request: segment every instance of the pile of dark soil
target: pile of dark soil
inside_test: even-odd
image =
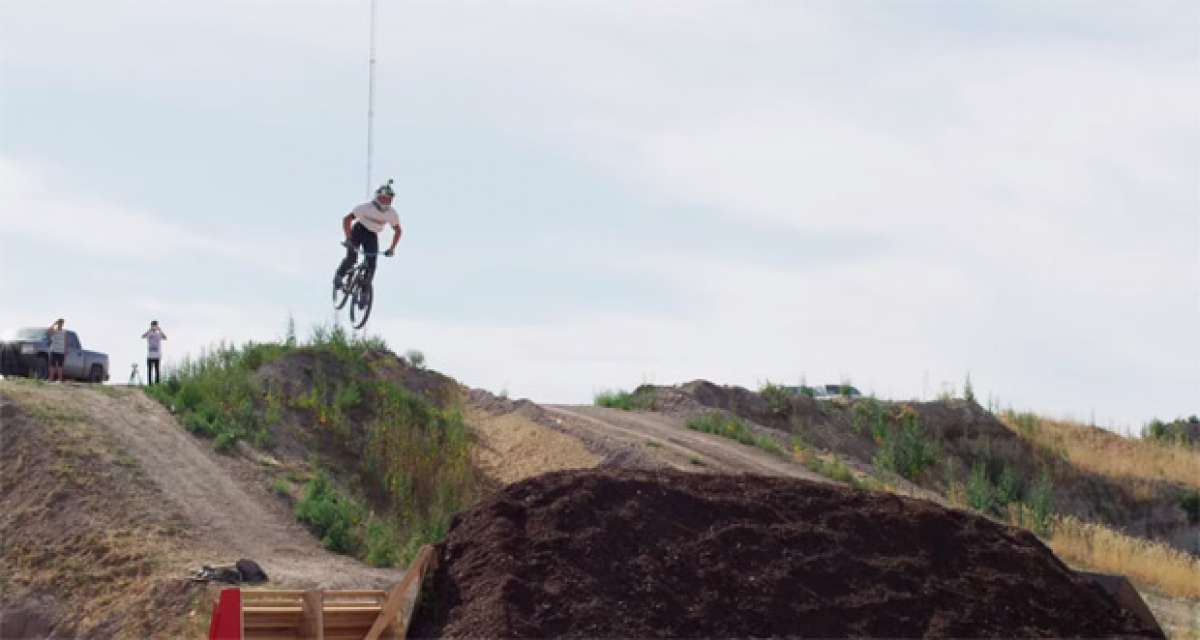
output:
[[[439,550],[439,565],[426,582],[412,636],[590,637],[883,636],[987,637],[1160,635],[1146,628],[1099,589],[1073,573],[1031,534],[925,502],[784,478],[593,470],[551,473],[515,484],[458,518]]]

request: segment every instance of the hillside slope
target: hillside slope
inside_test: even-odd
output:
[[[164,623],[180,620],[197,595],[192,584],[181,579],[203,564],[228,564],[240,558],[253,559],[264,568],[275,587],[382,588],[396,583],[402,571],[370,568],[350,558],[326,551],[286,508],[251,479],[255,476],[246,461],[217,454],[184,431],[164,408],[135,389],[0,381],[0,440],[1,444],[0,537],[3,541],[4,610],[25,610],[42,625],[84,634],[126,633],[136,638]],[[164,608],[166,616],[149,608]]]

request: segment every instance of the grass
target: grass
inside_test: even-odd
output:
[[[643,386],[632,392],[621,390],[608,390],[597,393],[594,397],[594,406],[605,407],[629,411],[638,410],[653,410],[655,396],[652,388]]]
[[[1094,571],[1124,575],[1141,585],[1148,586],[1174,597],[1193,599],[1200,599],[1200,559],[1165,544],[1127,535],[1101,525],[1084,522],[1074,517],[1055,515],[1050,517],[1049,534],[1041,534],[1051,549],[1065,561]],[[1009,510],[1009,523],[1018,526],[1029,516],[1024,507],[1014,505]]]
[[[1067,420],[1054,420],[1027,413],[1017,413],[1010,410],[1001,413],[998,417],[1008,428],[1032,443],[1046,450],[1063,452],[1072,464],[1084,470],[1112,477],[1152,483],[1165,481],[1200,491],[1200,448],[1177,444],[1164,444],[1156,440],[1127,438],[1106,430]]]
[[[709,412],[699,417],[691,419],[686,423],[689,429],[721,436],[735,440],[743,444],[754,446],[773,454],[781,456],[786,455],[782,447],[772,438],[755,434],[740,418],[718,412]]]
[[[801,436],[796,435],[792,437],[791,448],[791,457],[813,472],[840,483],[847,484],[856,488],[865,488],[865,484],[835,455],[829,456],[829,460],[820,455],[809,446]]]

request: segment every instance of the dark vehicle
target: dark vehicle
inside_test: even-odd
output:
[[[44,379],[48,378],[50,345],[46,328],[25,328],[15,331],[0,343],[0,376],[20,376]],[[109,359],[106,354],[82,349],[77,333],[67,330],[66,335],[66,349],[64,365],[64,377],[72,379],[100,383],[109,379]]]

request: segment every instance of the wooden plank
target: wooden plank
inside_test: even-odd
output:
[[[303,597],[304,609],[304,617],[301,627],[302,637],[317,640],[324,640],[324,624],[323,592],[319,590],[307,591]]]
[[[395,622],[396,617],[404,603],[404,597],[410,586],[415,585],[419,592],[420,582],[426,567],[433,555],[433,547],[425,544],[419,552],[415,561],[408,570],[402,581],[390,591],[382,609],[366,636],[363,640],[378,640],[384,631]],[[401,629],[395,629],[399,636],[407,630]]]

